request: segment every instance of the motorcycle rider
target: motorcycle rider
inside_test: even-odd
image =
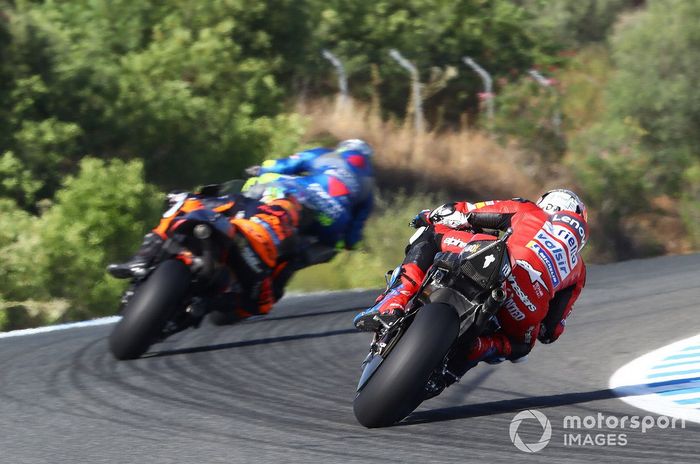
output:
[[[305,229],[304,233],[318,238],[325,246],[351,249],[361,240],[363,227],[372,209],[374,185],[372,163],[373,150],[368,143],[359,139],[349,139],[341,142],[334,148],[319,147],[299,152],[287,158],[266,161],[260,166],[252,166],[245,171],[251,176],[258,176],[272,173],[290,177],[282,177],[267,186],[268,190],[277,189],[287,195],[293,195],[307,209],[312,212],[313,220]]]
[[[430,212],[425,210],[418,214],[411,224],[419,230],[414,237],[418,236],[409,246],[398,277],[376,300],[375,305],[355,317],[354,324],[359,330],[374,331],[402,316],[406,305],[417,291],[436,254],[442,252],[460,253],[475,234],[485,229],[502,231],[512,227],[513,234],[507,242],[513,271],[505,283],[507,299],[496,315],[501,330],[491,335],[480,335],[471,346],[463,347],[458,358],[451,359],[448,368],[456,380],[479,361],[498,362],[506,359],[516,361],[529,353],[537,339],[542,343],[552,343],[563,333],[567,319],[585,284],[586,269],[580,253],[587,240],[587,213],[585,205],[575,193],[569,190],[559,189],[545,192],[536,203],[521,199],[475,203],[461,202],[446,204]]]
[[[245,195],[219,195],[219,186],[207,186],[198,195],[204,201],[223,203],[233,201],[236,205],[227,212],[234,218],[230,221],[239,231],[236,240],[238,252],[232,255],[246,271],[239,276],[249,300],[235,303],[236,313],[240,318],[257,313],[267,313],[283,293],[284,287],[294,270],[290,263],[299,252],[297,233],[301,225],[305,234],[316,234],[322,243],[333,246],[340,242],[349,249],[359,241],[364,223],[372,208],[372,188],[371,147],[361,140],[345,140],[335,150],[319,148],[302,152],[285,159],[265,163],[266,167],[254,167],[246,169],[250,175],[277,171],[291,173],[310,172],[309,176],[298,177],[285,184],[283,189],[277,189],[281,194],[265,198],[263,202]],[[106,270],[116,278],[133,278],[145,275],[150,264],[162,249],[172,217],[188,194],[181,192],[168,194],[169,209],[158,226],[146,235],[138,252],[126,262],[110,264]],[[220,310],[231,302],[225,299],[211,303]],[[302,218],[310,216],[316,219],[309,221]],[[303,200],[305,207],[298,200]]]

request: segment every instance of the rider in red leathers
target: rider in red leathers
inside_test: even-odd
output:
[[[496,315],[502,330],[492,335],[481,335],[471,346],[465,347],[463,358],[451,363],[448,368],[458,377],[480,361],[495,362],[505,359],[514,361],[528,354],[537,339],[543,343],[552,343],[563,333],[567,319],[585,284],[586,268],[579,254],[587,239],[586,207],[576,194],[568,190],[554,190],[544,194],[536,203],[520,199],[476,203],[460,202],[444,205],[431,212],[424,210],[411,222],[414,227],[423,229],[409,247],[398,278],[377,300],[374,306],[356,316],[355,325],[359,330],[376,331],[385,323],[391,322],[403,314],[406,305],[418,289],[436,254],[440,252],[460,253],[472,239],[480,240],[479,231],[486,229],[503,231],[512,227],[513,233],[507,242],[513,271],[505,284],[507,299]]]

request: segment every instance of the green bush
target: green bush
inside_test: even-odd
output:
[[[555,40],[567,47],[578,47],[593,42],[600,42],[605,40],[610,30],[622,12],[638,6],[640,2],[636,0],[559,0],[555,2],[539,0],[526,0],[523,7],[534,17],[533,22],[536,29],[547,31],[554,36]]]
[[[51,198],[65,174],[74,174],[82,154],[91,153],[102,158],[143,159],[148,180],[167,188],[180,188],[225,180],[239,175],[243,168],[264,158],[286,137],[297,139],[299,120],[282,115],[286,94],[278,80],[300,65],[290,59],[306,53],[302,43],[280,39],[306,20],[303,11],[292,16],[296,2],[251,5],[242,1],[221,1],[183,6],[180,1],[146,2],[77,0],[73,2],[20,2],[1,18],[8,36],[0,35],[0,52],[4,60],[0,72],[0,96],[8,95],[0,115],[0,152],[11,151],[43,185],[38,198]],[[274,25],[261,31],[258,22],[274,20]],[[277,53],[289,53],[288,62]]]
[[[644,132],[641,141],[655,163],[663,168],[658,172],[657,188],[676,197],[683,188],[683,173],[692,162],[700,160],[700,132],[697,125],[700,120],[700,95],[697,91],[697,83],[700,78],[700,36],[697,25],[700,21],[700,3],[677,0],[654,0],[648,2],[647,8],[626,19],[611,38],[614,61],[617,68],[615,76],[610,83],[608,97],[611,118],[622,120],[633,119]]]
[[[112,314],[116,309],[119,295],[124,287],[123,282],[111,278],[104,272],[107,262],[129,256],[139,244],[145,231],[154,225],[162,206],[162,197],[154,187],[144,182],[142,163],[138,161],[126,162],[115,160],[107,162],[92,158],[86,158],[81,161],[79,173],[66,179],[62,189],[56,194],[56,202],[41,219],[41,247],[45,256],[45,264],[41,270],[41,278],[51,296],[68,299],[71,305],[67,318],[81,318]]]
[[[11,198],[27,207],[33,204],[37,192],[41,187],[41,182],[34,179],[32,174],[12,152],[5,152],[0,158],[0,198]]]
[[[28,299],[36,299],[47,298],[49,295],[38,276],[44,263],[43,249],[39,240],[41,226],[39,218],[20,209],[12,200],[5,198],[0,198],[0,257],[0,298],[17,301]]]
[[[509,84],[503,85],[495,101],[496,107],[496,116],[492,127],[497,134],[507,137],[514,137],[518,139],[521,145],[536,156],[536,161],[543,165],[559,162],[566,149],[566,142],[562,132],[561,109],[561,104],[559,92],[555,86],[544,88],[528,76]]]

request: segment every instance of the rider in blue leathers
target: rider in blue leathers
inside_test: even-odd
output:
[[[358,139],[344,140],[334,149],[321,147],[299,152],[287,158],[267,161],[260,166],[254,166],[245,170],[249,175],[258,176],[271,173],[285,175],[272,183],[287,195],[293,195],[305,207],[312,212],[312,221],[303,233],[316,237],[322,245],[351,249],[361,240],[363,227],[372,209],[374,180],[371,159],[373,151],[367,143]]]

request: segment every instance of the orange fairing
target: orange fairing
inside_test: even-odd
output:
[[[262,225],[247,219],[234,219],[231,222],[244,236],[257,255],[263,260],[268,267],[274,268],[277,260],[277,250],[272,240],[267,231]]]
[[[230,202],[226,203],[217,207],[212,210],[217,213],[222,213],[228,210],[234,206],[236,202]]]
[[[283,198],[281,199],[274,200],[261,207],[260,210],[264,211],[266,206],[270,207],[271,210],[278,210],[273,213],[276,216],[285,216],[283,212],[285,212],[287,217],[291,220],[291,226],[296,228],[299,224],[299,214],[301,207],[299,203],[293,198]],[[283,210],[282,213],[279,209]]]
[[[167,233],[173,221],[179,216],[184,213],[188,213],[203,208],[201,201],[195,198],[188,198],[183,204],[179,210],[170,216],[161,218],[159,225],[152,231],[164,239],[167,238]]]

